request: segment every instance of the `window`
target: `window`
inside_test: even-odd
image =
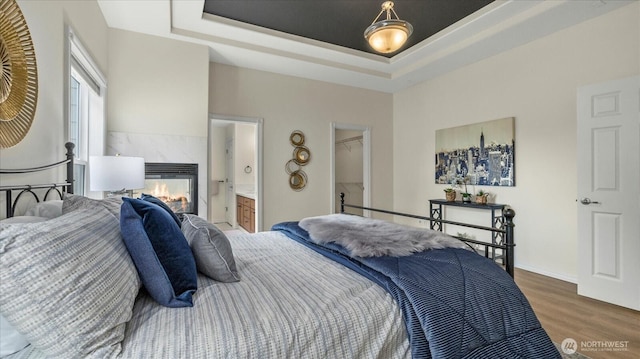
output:
[[[98,196],[89,192],[87,170],[89,155],[103,155],[105,144],[105,105],[106,81],[89,55],[72,31],[69,28],[69,58],[68,123],[68,141],[75,143],[74,188],[74,193],[91,197]]]

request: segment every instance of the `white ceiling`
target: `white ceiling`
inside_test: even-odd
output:
[[[391,58],[376,55],[250,25],[203,13],[203,0],[131,0],[125,1],[97,0],[109,27],[207,45],[213,62],[392,93],[488,57],[629,4],[635,0],[519,0],[497,1],[405,51]]]

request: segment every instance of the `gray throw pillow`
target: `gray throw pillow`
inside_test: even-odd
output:
[[[237,270],[230,243],[227,237],[214,225],[195,215],[185,214],[183,220],[181,229],[191,247],[196,263],[197,270],[212,279],[222,282],[235,282],[240,280],[240,276]]]

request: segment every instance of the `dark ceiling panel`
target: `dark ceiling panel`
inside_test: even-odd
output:
[[[382,0],[205,0],[203,12],[255,25],[366,52],[372,52],[363,35],[364,31],[373,21],[381,9]],[[400,19],[408,21],[415,29],[403,49],[407,49],[489,4],[494,1],[482,0],[396,0],[394,8]],[[398,53],[387,54],[388,58]]]

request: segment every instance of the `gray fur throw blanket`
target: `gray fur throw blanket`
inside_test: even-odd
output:
[[[299,222],[299,226],[307,231],[312,241],[318,244],[334,242],[344,247],[350,251],[352,256],[363,257],[393,256],[395,257],[406,256],[429,249],[456,248],[470,249],[468,245],[458,239],[444,233],[434,230],[411,227],[381,220],[343,214],[332,214],[321,216],[305,218]]]

